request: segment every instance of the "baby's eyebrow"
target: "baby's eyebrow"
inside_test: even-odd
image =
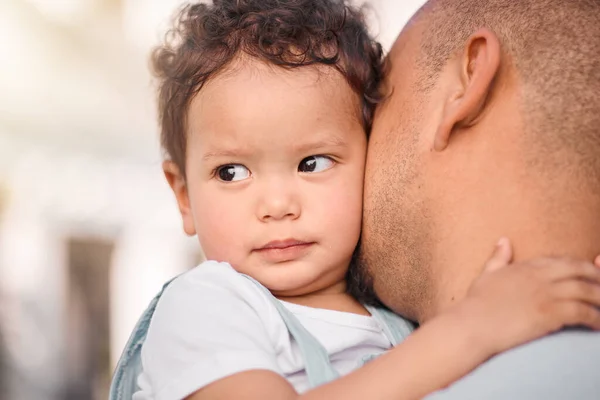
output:
[[[206,161],[214,158],[240,157],[241,157],[247,154],[247,152],[243,150],[239,149],[216,149],[218,150],[209,151],[203,154],[202,159]]]
[[[334,135],[330,135],[326,137],[313,141],[301,142],[294,146],[294,150],[298,152],[302,152],[314,150],[330,148],[337,147],[347,147],[348,142],[339,137]]]

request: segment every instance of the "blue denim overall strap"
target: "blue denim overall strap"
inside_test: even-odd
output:
[[[414,324],[387,309],[370,306],[365,306],[374,318],[378,321],[384,332],[384,333],[393,346],[397,345],[405,339],[413,332],[415,328]]]
[[[162,289],[153,299],[138,321],[126,345],[117,365],[110,385],[109,400],[131,400],[134,393],[138,390],[137,381],[138,375],[142,372],[141,349],[147,335],[149,325],[159,300],[165,289],[172,281],[173,279],[163,285]]]
[[[298,346],[304,362],[306,374],[311,388],[327,383],[339,377],[338,373],[332,366],[330,362],[329,355],[326,350],[322,345],[279,300],[275,298],[267,288],[251,277],[243,275],[258,286],[272,302],[276,308],[285,324],[290,334],[294,339]]]
[[[305,369],[311,388],[313,388],[336,379],[339,375],[331,365],[328,353],[319,341],[311,334],[304,327],[294,315],[261,284],[249,276],[243,275],[257,285],[274,304],[283,320],[288,330],[299,346],[300,351],[305,364]],[[384,334],[393,346],[397,345],[405,339],[414,329],[414,325],[408,321],[387,309],[369,306],[365,307],[381,327]]]

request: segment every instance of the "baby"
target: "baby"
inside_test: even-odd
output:
[[[135,330],[114,376],[111,399],[131,398],[143,400],[242,398],[255,399],[416,399],[450,384],[496,353],[574,323],[598,326],[577,313],[582,309],[591,312],[600,301],[587,294],[598,289],[600,270],[591,264],[554,260],[536,274],[529,273],[533,265],[506,265],[510,260],[509,243],[501,240],[482,277],[474,285],[471,296],[413,332],[413,325],[383,308],[362,303],[348,293],[346,275],[360,235],[364,168],[368,136],[382,71],[381,48],[367,33],[362,12],[339,0],[215,0],[210,4],[191,4],[182,11],[168,43],[155,52],[153,62],[160,83],[159,102],[163,146],[168,156],[162,167],[177,200],[186,234],[197,236],[208,261],[173,280],[155,300]],[[578,285],[566,295],[558,297],[554,276]],[[482,323],[497,319],[496,337],[485,336],[491,327]],[[520,309],[509,321],[501,316],[517,303]],[[522,290],[515,294],[510,279],[523,281]],[[131,389],[136,375],[138,387]]]

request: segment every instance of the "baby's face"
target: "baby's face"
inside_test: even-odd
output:
[[[184,216],[194,227],[207,258],[231,263],[237,271],[252,276],[278,296],[293,296],[324,289],[343,279],[360,233],[362,206],[363,177],[367,140],[359,118],[359,101],[341,75],[332,68],[305,67],[290,71],[247,59],[210,80],[192,102],[188,113],[187,186],[190,212]]]

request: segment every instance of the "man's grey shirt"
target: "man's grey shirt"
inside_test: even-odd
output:
[[[600,333],[574,329],[554,334],[505,352],[489,360],[471,373],[448,388],[428,396],[425,400],[508,400],[533,399],[556,400],[600,400]]]

